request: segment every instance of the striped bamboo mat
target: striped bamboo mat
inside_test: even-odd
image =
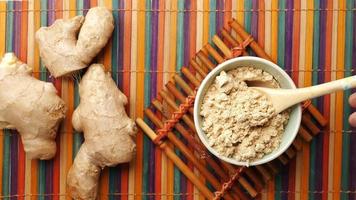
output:
[[[356,64],[356,0],[241,0],[237,1],[227,0],[100,0],[56,1],[52,0],[8,1],[0,0],[0,55],[9,51],[15,52],[19,58],[34,68],[34,76],[42,80],[52,81],[69,107],[68,116],[57,139],[58,152],[56,158],[50,161],[31,161],[26,158],[19,136],[13,131],[6,130],[0,131],[0,186],[1,198],[38,199],[68,199],[65,186],[66,174],[83,139],[81,134],[73,131],[70,121],[72,112],[79,100],[76,81],[52,78],[41,63],[37,46],[34,40],[35,31],[41,26],[51,25],[56,18],[67,18],[86,13],[88,8],[98,5],[104,5],[112,9],[116,24],[111,42],[96,61],[105,64],[122,91],[129,97],[130,103],[128,108],[131,118],[143,117],[143,110],[157,94],[172,75],[179,72],[181,66],[187,66],[191,57],[220,29],[233,17],[246,28],[272,58],[277,63],[288,72],[299,86],[307,86],[355,74]],[[356,129],[352,129],[346,121],[352,110],[347,103],[349,91],[316,99],[313,103],[330,120],[330,124],[310,144],[305,144],[302,151],[296,157],[268,186],[262,193],[261,199],[356,199],[356,156]],[[147,137],[139,133],[137,139],[137,158],[131,163],[104,170],[100,185],[100,199],[201,199],[197,191],[193,186],[151,142]]]

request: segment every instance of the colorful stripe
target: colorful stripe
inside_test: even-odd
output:
[[[43,1],[0,1],[0,54],[10,51],[15,52],[18,57],[32,67],[36,78],[53,83],[68,106],[68,113],[58,134],[57,142],[58,152],[55,158],[50,161],[29,160],[24,153],[20,137],[15,131],[0,130],[0,189],[1,197],[16,196],[20,199],[70,199],[66,190],[66,175],[83,141],[83,135],[73,130],[71,124],[71,114],[79,102],[78,81],[51,77],[41,62],[37,45],[35,41],[35,31],[41,26],[51,25],[58,18],[69,18],[80,14],[85,15],[90,7],[100,5],[112,9],[115,20],[115,29],[109,45],[101,52],[96,61],[103,63],[119,87],[130,100],[127,110],[131,117],[143,117],[143,110],[163,87],[164,83],[183,66],[189,66],[190,58],[224,26],[232,16],[236,18],[267,52],[275,62],[288,72],[299,86],[307,86],[354,75],[356,63],[356,11],[356,4],[354,0],[292,0],[288,1],[260,0],[211,0],[207,1],[189,0],[147,0],[143,1],[85,0],[70,1],[66,0],[47,0]],[[261,199],[323,199],[356,199],[356,160],[352,157],[356,152],[356,130],[348,125],[348,114],[355,111],[348,106],[347,100],[352,91],[346,91],[312,101],[330,121],[330,125],[309,145],[303,143],[303,151],[275,179],[269,183]],[[133,162],[104,170],[100,184],[100,199],[201,199],[197,190],[152,143],[146,136],[139,132],[137,136],[137,155]],[[192,163],[186,163],[193,169]]]

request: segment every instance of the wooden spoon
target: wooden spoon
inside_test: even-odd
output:
[[[321,96],[327,94],[335,92],[335,91],[344,90],[356,87],[356,76],[352,76],[345,78],[341,79],[318,85],[304,88],[294,89],[286,89],[259,87],[249,87],[259,91],[264,94],[269,98],[273,105],[277,114],[288,108],[296,104],[309,99]]]

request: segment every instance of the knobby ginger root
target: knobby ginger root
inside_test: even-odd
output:
[[[65,116],[66,109],[64,101],[57,96],[55,88],[52,83],[44,82],[36,79],[31,76],[32,70],[27,64],[23,63],[12,53],[6,53],[2,59],[0,65],[0,128],[16,128],[21,135],[22,141],[24,146],[24,150],[27,154],[29,158],[48,159],[54,157],[56,150],[55,138],[58,127],[61,121]]]
[[[92,60],[106,44],[111,36],[114,26],[114,20],[111,12],[104,7],[94,7],[89,10],[85,18],[83,16],[79,16],[69,19],[61,19],[57,20],[49,27],[41,27],[36,33],[36,39],[39,43],[40,55],[45,65],[54,77],[57,77],[67,75],[71,75],[75,72],[88,66]]]
[[[74,111],[72,121],[73,126],[77,131],[84,132],[84,136],[85,140],[75,158],[74,163],[68,173],[67,182],[69,192],[74,199],[86,199],[84,200],[96,199],[98,187],[98,183],[101,170],[106,166],[114,166],[120,163],[130,162],[135,153],[136,146],[133,139],[137,131],[135,123],[127,115],[124,107],[127,103],[127,98],[117,87],[110,75],[105,73],[102,65],[93,63],[83,77],[79,85],[80,103],[76,110]]]

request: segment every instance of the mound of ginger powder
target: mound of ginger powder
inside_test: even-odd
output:
[[[210,146],[217,151],[220,155],[234,159],[243,162],[251,162],[260,158],[278,148],[280,144],[285,125],[287,124],[289,116],[289,110],[276,114],[272,104],[265,95],[253,89],[249,88],[245,81],[260,81],[277,88],[279,85],[272,75],[260,69],[249,67],[240,67],[227,72],[222,71],[216,78],[206,93],[202,102],[200,115],[202,116],[202,128],[207,136]]]

